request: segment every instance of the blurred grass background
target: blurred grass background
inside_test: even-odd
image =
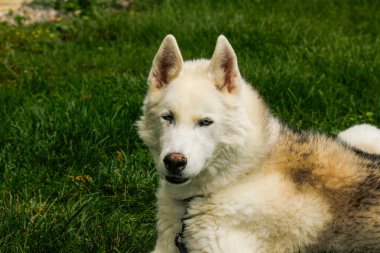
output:
[[[276,115],[285,122],[298,128],[324,131],[334,134],[354,124],[366,122],[380,126],[380,2],[375,0],[310,0],[263,1],[259,0],[218,1],[144,0],[130,2],[127,8],[120,8],[117,0],[76,0],[60,1],[38,0],[35,5],[56,8],[73,16],[59,21],[23,26],[20,18],[17,27],[0,23],[0,252],[147,252],[153,248],[155,241],[155,219],[154,194],[157,184],[154,173],[154,167],[147,150],[137,136],[134,123],[138,118],[146,88],[146,79],[154,56],[164,36],[169,33],[175,35],[185,59],[209,58],[213,52],[217,36],[222,33],[229,39],[237,54],[242,75],[259,90]]]

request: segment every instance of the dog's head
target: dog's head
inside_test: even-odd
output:
[[[211,168],[216,168],[215,161],[220,163],[227,162],[223,157],[227,156],[225,152],[233,152],[235,146],[244,145],[248,124],[246,112],[241,105],[241,86],[243,81],[240,75],[236,55],[230,44],[224,36],[219,36],[213,56],[210,60],[183,61],[179,48],[175,39],[172,35],[167,35],[163,41],[154,59],[148,80],[149,88],[143,107],[143,115],[138,123],[139,135],[152,152],[158,169],[159,175],[171,184],[182,185],[200,176],[202,171]],[[219,164],[220,167],[226,164]],[[228,157],[233,157],[230,153]]]

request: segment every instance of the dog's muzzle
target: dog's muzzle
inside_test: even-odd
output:
[[[166,155],[163,160],[165,167],[168,172],[169,175],[165,177],[168,182],[175,184],[181,184],[189,180],[188,178],[184,178],[181,176],[182,172],[185,168],[187,163],[187,159],[183,154],[174,152]]]

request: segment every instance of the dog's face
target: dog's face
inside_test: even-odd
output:
[[[221,95],[213,90],[217,90],[209,80],[198,80],[183,78],[179,78],[173,81],[164,94],[162,94],[163,98],[158,106],[158,115],[160,118],[160,152],[158,162],[158,171],[171,183],[182,183],[195,176],[203,169],[214,153],[219,143],[218,137],[223,133],[223,117],[221,108],[224,108],[222,100],[217,98]],[[188,86],[192,86],[192,89],[184,89],[183,86]],[[196,88],[193,86],[200,86]]]
[[[243,124],[241,119],[239,124],[230,121],[237,121],[246,114],[239,106],[239,86],[240,76],[237,65],[236,55],[225,37],[220,36],[213,56],[211,60],[202,60],[190,62],[183,62],[178,46],[173,36],[169,35],[164,39],[155,57],[148,81],[149,85],[149,90],[144,103],[144,113],[138,124],[140,136],[153,153],[159,174],[163,178],[171,184],[176,185],[186,184],[196,177],[213,161],[215,156],[222,155],[221,150],[227,145],[243,141],[244,137]]]

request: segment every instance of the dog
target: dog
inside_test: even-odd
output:
[[[143,113],[137,124],[139,136],[148,147],[156,164],[160,184],[157,193],[158,221],[157,225],[158,237],[154,253],[200,252],[380,252],[380,156],[367,153],[349,144],[350,137],[338,138],[319,133],[295,130],[284,124],[272,114],[260,95],[241,77],[235,52],[226,38],[222,35],[218,37],[214,53],[210,60],[203,59],[184,62],[175,38],[171,35],[166,35],[154,59],[148,78],[148,89],[142,109]]]

